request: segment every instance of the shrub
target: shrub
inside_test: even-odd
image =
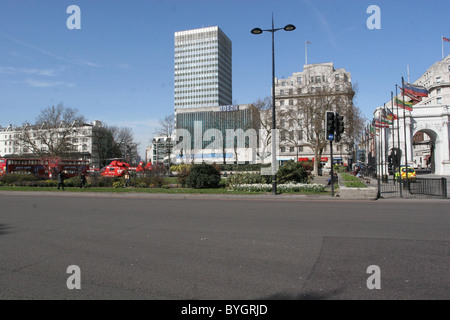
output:
[[[192,165],[183,164],[177,166],[177,170],[175,170],[177,173],[177,177],[178,183],[182,185],[182,186],[186,186],[186,182],[188,177],[189,176]]]
[[[218,188],[221,180],[220,173],[218,170],[211,165],[205,164],[201,164],[199,165],[194,165],[191,167],[189,175],[186,180],[186,186],[196,189],[211,188]]]
[[[123,181],[116,181],[112,183],[113,188],[123,188],[125,185]]]
[[[81,178],[78,176],[74,177],[71,178],[64,181],[64,183],[66,187],[80,187],[81,185]]]
[[[227,180],[226,178],[226,183],[228,187],[234,187],[238,185],[245,184],[267,184],[271,182],[271,176],[263,176],[259,174],[242,173],[238,173],[238,174],[228,176]]]
[[[33,181],[37,181],[40,179],[33,175],[27,174],[5,174],[1,177],[0,181],[5,185],[25,185],[25,182]]]
[[[291,182],[296,183],[308,183],[308,174],[307,172],[301,163],[297,162],[291,160],[287,162],[279,168],[277,175],[277,179],[279,183],[287,183]]]
[[[335,165],[334,170],[334,172],[340,173],[347,172],[348,170],[348,166],[339,165]]]

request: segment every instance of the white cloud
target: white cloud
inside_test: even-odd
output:
[[[51,52],[47,50],[37,46],[16,38],[10,35],[0,32],[0,35],[18,44],[22,45],[38,52],[44,55],[70,64],[82,66],[97,67],[101,67],[102,65],[88,61],[85,61],[80,59],[76,60],[72,60],[64,58],[60,56],[56,55]]]
[[[57,75],[66,69],[65,67],[61,67],[49,69],[26,68],[19,68],[7,66],[0,66],[0,74],[9,74],[16,75],[14,74],[36,75],[49,77],[53,77]]]
[[[25,82],[28,86],[33,87],[45,88],[59,86],[63,86],[72,87],[75,85],[72,83],[68,83],[57,81],[45,81],[33,79],[26,79]]]

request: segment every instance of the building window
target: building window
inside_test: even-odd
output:
[[[340,75],[338,73],[337,75],[336,73],[335,78],[336,81],[340,79]]]
[[[440,94],[441,92],[441,88],[437,88],[436,91],[437,94]]]
[[[317,82],[315,83],[320,83],[321,81],[321,76],[316,76],[315,81]]]
[[[284,104],[284,100],[280,100],[280,106],[283,106]]]
[[[293,99],[289,100],[289,105],[291,105],[292,107],[293,103],[293,100],[291,100]]]
[[[442,104],[442,97],[438,97],[437,100],[437,104]]]
[[[302,77],[297,77],[297,83],[300,84],[301,84],[302,80]],[[450,65],[449,67],[449,72],[450,70]]]
[[[295,152],[295,147],[290,147],[290,151],[291,153]]]
[[[281,83],[281,86],[285,86],[285,82],[283,80]]]
[[[441,83],[441,77],[437,77],[436,79],[436,83]]]
[[[299,146],[299,148],[298,146],[299,152],[303,152],[304,151],[304,147],[303,146]]]
[[[281,153],[285,153],[286,152],[286,148],[285,147],[281,147]]]

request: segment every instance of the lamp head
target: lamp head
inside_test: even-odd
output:
[[[251,30],[251,33],[254,34],[261,34],[263,32],[262,29],[258,28],[255,28]]]
[[[296,27],[294,25],[290,24],[289,24],[285,26],[284,29],[286,31],[292,31],[296,29]]]

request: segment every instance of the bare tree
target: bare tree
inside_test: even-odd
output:
[[[137,147],[138,143],[135,142],[133,132],[131,128],[105,125],[105,126],[93,129],[92,134],[93,153],[99,158],[100,166],[105,166],[110,159],[119,158],[126,159],[127,162],[135,162],[135,160],[138,156],[137,151]]]
[[[34,154],[41,158],[47,158],[70,157],[74,152],[74,147],[72,142],[72,138],[77,135],[79,127],[83,126],[86,120],[84,116],[78,114],[77,109],[67,108],[61,104],[46,108],[41,111],[36,120],[35,124],[24,123],[16,137],[17,143],[22,149]]]
[[[303,123],[304,125],[304,119],[303,108],[299,105],[284,109],[280,111],[280,118],[281,118],[280,122],[279,131],[282,138],[280,143],[284,143],[286,147],[294,147],[296,151],[296,159],[297,163],[299,159],[299,148],[304,145],[303,131],[304,131]],[[282,124],[286,123],[287,126]]]
[[[126,158],[128,162],[133,162],[137,157],[137,147],[138,143],[136,143],[134,139],[134,135],[132,129],[128,127],[109,126],[108,129],[111,133],[113,139],[112,152],[119,156],[119,157]]]
[[[165,142],[165,154],[168,158],[168,166],[170,169],[171,163],[172,152],[173,148],[172,137],[174,133],[175,127],[175,116],[176,115],[172,114],[168,116],[167,116],[162,119],[159,120],[159,126],[155,131],[156,136],[164,137],[166,141]]]
[[[259,99],[252,105],[259,111],[259,115],[260,145],[258,154],[263,164],[264,160],[271,154],[267,151],[272,141],[272,125],[273,121],[272,114],[273,116],[272,103],[272,97],[267,97],[263,99]],[[279,128],[280,120],[281,116],[281,112],[279,108],[275,109],[276,116],[277,128]]]
[[[347,140],[354,129],[350,129],[351,120],[356,114],[356,108],[353,103],[355,93],[349,84],[344,90],[337,91],[329,86],[324,85],[323,87],[317,88],[307,85],[307,94],[299,98],[298,103],[299,107],[302,111],[303,115],[303,122],[305,137],[305,144],[313,150],[316,161],[314,163],[314,174],[317,175],[320,161],[323,151],[329,142],[325,136],[324,120],[326,111],[335,111],[345,116],[346,128],[345,136]]]

